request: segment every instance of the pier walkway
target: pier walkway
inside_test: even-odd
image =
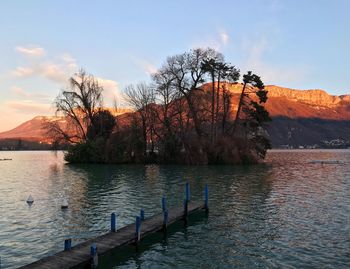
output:
[[[19,268],[24,269],[31,269],[35,268],[40,269],[56,269],[80,267],[95,268],[98,263],[98,256],[103,255],[117,248],[132,244],[136,244],[144,237],[152,233],[163,230],[166,230],[167,226],[181,219],[187,220],[187,216],[199,210],[208,210],[208,190],[206,185],[205,194],[205,202],[189,202],[189,199],[185,199],[184,203],[184,207],[178,207],[166,209],[165,203],[163,200],[163,212],[154,216],[148,218],[144,218],[144,213],[141,209],[141,217],[136,217],[136,222],[119,229],[120,230],[115,230],[115,215],[112,214],[111,225],[111,232],[104,234],[72,247],[70,239],[65,241],[65,250],[22,267]],[[189,198],[189,192],[186,191],[186,197]]]

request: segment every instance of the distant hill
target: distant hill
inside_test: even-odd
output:
[[[11,130],[4,132],[0,133],[0,139],[21,139],[31,141],[35,141],[39,142],[40,141],[44,142],[47,141],[46,135],[46,131],[43,128],[43,123],[47,121],[48,120],[56,120],[60,118],[55,117],[37,116],[30,120],[23,123]],[[62,120],[62,124],[65,124],[65,119],[60,119]]]
[[[344,148],[350,147],[350,95],[333,96],[321,89],[301,90],[293,89],[271,85],[265,87],[268,92],[268,100],[265,106],[269,112],[273,120],[268,129],[273,147],[278,148],[290,147],[297,148],[301,147]],[[233,84],[227,84],[227,88],[238,97],[242,89],[242,85],[238,83]]]
[[[270,85],[266,86],[269,98],[265,106],[273,119],[268,128],[273,147],[350,147],[350,95],[334,96],[329,94],[325,91],[317,89],[307,90],[299,90]],[[45,135],[46,131],[43,128],[43,123],[47,120],[53,120],[58,118],[52,117],[44,117],[40,116],[32,119],[7,132],[0,133],[0,139],[18,139],[47,142]],[[243,85],[237,83],[225,84],[227,88],[234,96],[234,103],[232,109],[235,110],[237,106],[237,101]],[[126,109],[117,114],[127,113],[131,111]],[[203,88],[209,88],[212,84],[204,84]],[[64,124],[64,118],[61,123]]]

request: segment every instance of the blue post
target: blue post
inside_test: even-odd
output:
[[[111,215],[111,232],[116,232],[116,215],[117,214],[113,213]]]
[[[184,199],[184,214],[183,218],[185,222],[186,223],[187,223],[188,209],[188,200],[186,199]]]
[[[162,199],[162,210],[163,212],[167,210],[166,201],[166,197],[163,196]]]
[[[168,217],[168,210],[164,210],[166,211],[163,211],[163,229],[166,230],[167,229]]]
[[[145,220],[145,214],[144,209],[141,209],[140,212],[140,217],[141,221]]]
[[[190,187],[188,182],[187,181],[185,188],[186,195],[186,199],[189,203],[190,199]]]
[[[90,248],[91,265],[91,268],[97,268],[98,264],[98,257],[97,248],[96,244],[92,244]]]
[[[135,238],[136,242],[140,241],[141,237],[141,218],[138,216],[136,216],[136,236]]]
[[[64,250],[67,251],[71,250],[71,239],[65,239],[64,244]]]
[[[206,184],[205,187],[204,195],[205,201],[205,209],[207,213],[209,210],[208,202],[209,196],[208,184]]]

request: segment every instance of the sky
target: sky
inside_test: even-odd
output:
[[[68,78],[81,68],[94,75],[105,89],[104,99],[108,105],[115,96],[120,97],[124,87],[130,83],[149,82],[151,74],[157,70],[167,57],[184,52],[197,47],[211,47],[223,53],[226,60],[237,67],[243,72],[250,70],[261,76],[264,83],[299,89],[323,89],[334,95],[350,94],[350,0],[253,0],[249,1],[211,0],[143,0],[114,1],[66,0],[55,1],[37,0],[1,0],[0,5],[0,132],[8,130],[38,115],[54,115],[53,101],[60,91],[66,87]]]

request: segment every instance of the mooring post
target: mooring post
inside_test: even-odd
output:
[[[111,215],[111,232],[116,232],[116,215],[117,214],[113,213]]]
[[[141,218],[138,216],[136,216],[136,234],[135,238],[136,242],[139,242],[141,238]]]
[[[162,199],[162,210],[163,212],[167,210],[166,201],[166,197],[163,196]]]
[[[71,250],[71,239],[65,239],[64,244],[64,250],[67,251]]]
[[[95,269],[96,267],[97,269],[98,263],[98,257],[97,248],[96,244],[92,244],[90,248],[91,265],[91,268]]]
[[[205,210],[207,214],[209,212],[209,208],[208,203],[209,195],[208,184],[205,185],[204,195],[205,205]]]
[[[183,218],[185,222],[186,223],[187,223],[188,211],[188,200],[186,199],[184,199],[184,213]]]
[[[140,217],[141,221],[144,221],[145,219],[145,213],[144,209],[141,209],[140,212]]]
[[[183,216],[185,223],[187,223],[188,209],[188,205],[190,198],[190,187],[188,181],[185,186],[185,191],[184,208],[184,216]]]
[[[163,211],[163,230],[166,230],[167,229],[168,217],[168,210],[164,210],[166,211]]]
[[[190,201],[190,186],[188,182],[187,182],[185,187],[186,199],[188,201]]]

